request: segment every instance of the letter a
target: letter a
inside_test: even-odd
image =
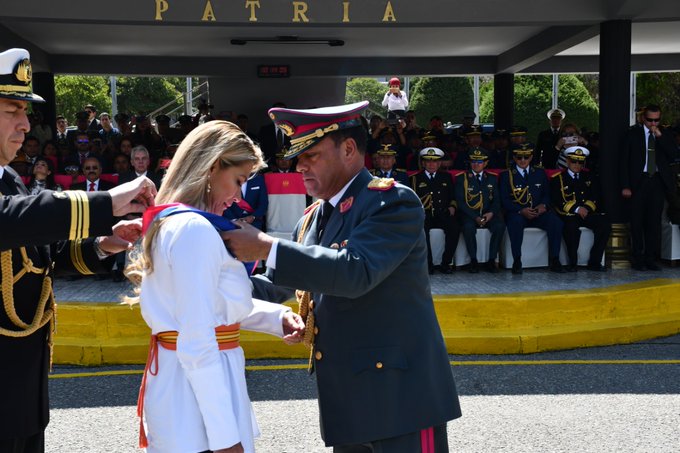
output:
[[[202,21],[215,21],[216,19],[210,0],[207,0],[202,19]]]
[[[384,22],[390,21],[392,22],[396,22],[396,18],[390,1],[388,0],[385,11],[384,16],[382,20]]]

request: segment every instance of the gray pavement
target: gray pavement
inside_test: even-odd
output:
[[[680,450],[680,363],[680,335],[667,338],[627,345],[583,349],[518,356],[451,356],[453,372],[459,388],[464,416],[448,425],[451,452],[676,452]],[[135,414],[136,397],[141,375],[103,376],[60,379],[51,379],[52,419],[47,432],[47,452],[136,452],[138,421]],[[305,361],[248,361],[248,366],[264,366],[268,369],[247,371],[249,391],[262,433],[257,442],[258,452],[329,452],[319,437],[315,382],[304,370],[281,370],[274,367]],[[97,368],[55,367],[54,374],[119,370],[140,370],[141,367],[109,367]],[[672,363],[644,363],[651,360],[676,362]],[[412,389],[423,392],[436,389]],[[636,362],[623,364],[622,359]]]
[[[526,269],[522,275],[513,275],[506,270],[494,275],[486,273],[470,274],[464,269],[460,269],[450,275],[436,273],[431,276],[432,293],[436,295],[457,294],[496,294],[531,291],[566,290],[595,288],[661,278],[680,278],[680,267],[670,267],[664,266],[662,271],[654,272],[642,272],[630,270],[611,270],[604,273],[593,272],[582,269],[577,273],[555,274],[543,268],[535,269]],[[131,294],[132,287],[128,282],[118,283],[109,280],[96,280],[93,276],[72,281],[61,279],[55,279],[55,294],[57,302],[120,302],[124,294]]]

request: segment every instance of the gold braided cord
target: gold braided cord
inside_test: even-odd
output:
[[[511,188],[512,195],[515,201],[519,204],[523,206],[529,205],[530,207],[532,204],[532,197],[529,191],[529,185],[528,185],[522,189],[516,188],[514,184],[513,171],[509,169],[509,180]]]
[[[39,268],[33,265],[33,261],[28,258],[27,253],[25,247],[21,247],[20,250],[23,265],[21,270],[13,277],[13,283],[15,283],[24,275],[28,272],[37,274],[41,274],[44,272],[44,268]]]
[[[570,212],[571,208],[575,205],[576,201],[576,196],[574,192],[568,195],[565,191],[564,184],[563,175],[561,172],[558,176],[559,180],[560,188],[561,193],[563,202],[562,206],[562,210],[558,209],[557,210],[560,214],[567,215],[575,215]]]
[[[464,180],[464,184],[465,200],[466,204],[470,209],[474,210],[479,211],[480,215],[482,214],[483,202],[483,195],[480,187],[478,194],[470,194],[468,190],[469,184],[467,175],[465,175]],[[472,201],[476,199],[478,200],[476,202]]]
[[[298,313],[305,323],[305,332],[303,340],[303,344],[304,344],[311,349],[314,343],[314,330],[315,322],[311,297],[311,291],[296,290],[296,298],[299,306]],[[314,214],[320,205],[320,201],[317,202],[311,206],[306,215],[299,231],[297,239],[297,243],[302,243],[306,232],[314,217]]]
[[[0,327],[0,335],[17,338],[30,336],[49,322],[51,325],[50,333],[54,330],[54,321],[56,313],[56,306],[52,289],[52,281],[50,277],[45,276],[43,280],[41,293],[36,310],[31,324],[26,323],[20,319],[16,312],[13,293],[13,285],[14,281],[12,267],[12,251],[9,250],[0,252],[0,265],[2,273],[2,292],[4,309],[8,317],[13,324],[21,330],[11,330]],[[48,342],[52,348],[51,333]]]

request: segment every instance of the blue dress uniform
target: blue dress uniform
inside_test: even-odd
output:
[[[471,169],[456,178],[455,192],[457,204],[459,209],[463,236],[471,261],[470,272],[477,272],[477,248],[476,233],[478,228],[488,228],[491,233],[487,270],[495,273],[496,269],[494,262],[498,254],[505,227],[500,211],[500,194],[498,188],[497,177],[482,170],[480,174],[475,174]],[[469,160],[481,160],[488,161],[488,156],[484,150],[478,148],[469,153]],[[489,222],[485,222],[483,226],[478,225],[476,219],[489,212],[494,215]]]
[[[594,234],[594,242],[590,252],[588,264],[588,269],[598,271],[607,270],[600,264],[611,232],[611,224],[606,213],[601,212],[598,184],[594,181],[590,172],[579,171],[575,173],[569,169],[553,176],[551,183],[551,190],[553,206],[564,223],[563,234],[569,260],[568,271],[575,271],[577,267],[577,253],[581,233],[579,227],[583,226],[592,230]],[[584,163],[589,151],[584,148],[576,146],[565,149],[566,159]],[[580,207],[587,210],[588,214],[584,219],[576,212]]]
[[[87,274],[103,268],[97,256],[93,239],[83,239],[89,236],[110,234],[113,223],[111,196],[107,193],[89,193],[73,191],[57,192],[46,190],[32,197],[15,171],[8,166],[0,168],[0,254],[2,290],[0,294],[0,385],[4,390],[0,403],[0,412],[4,414],[0,428],[0,452],[27,453],[44,452],[44,430],[49,420],[48,384],[47,377],[50,368],[52,337],[54,332],[55,308],[52,279],[56,273],[78,272]],[[28,51],[21,49],[11,49],[0,54],[0,98],[29,102],[45,102],[30,90],[31,68]],[[4,148],[0,153],[4,160],[10,153]]]
[[[374,176],[381,178],[391,178],[403,185],[409,185],[409,176],[405,170],[397,169],[383,170],[376,168],[369,171]],[[380,157],[392,157],[396,162],[397,151],[395,145],[387,144],[383,144],[381,149],[380,149],[375,153]]]
[[[462,415],[446,350],[434,310],[426,263],[426,246],[423,226],[424,214],[420,201],[411,189],[388,179],[373,178],[366,169],[361,169],[340,195],[334,208],[328,211],[317,202],[309,208],[294,230],[295,241],[279,240],[274,269],[269,271],[275,285],[300,289],[301,315],[306,318],[308,342],[313,345],[312,360],[317,379],[321,429],[324,442],[338,452],[346,451],[348,445],[370,444],[371,451],[419,452],[422,433],[434,432],[437,453],[446,451],[446,422]],[[367,102],[336,108],[305,110],[271,109],[270,116],[292,135],[289,159],[311,148],[333,131],[352,128],[361,135],[358,111],[366,108]],[[305,122],[314,123],[314,129],[304,133]],[[444,441],[438,444],[438,433]]]
[[[432,228],[442,228],[445,235],[445,245],[440,268],[443,273],[450,273],[449,267],[453,260],[460,233],[460,225],[455,216],[450,215],[449,208],[457,206],[455,197],[454,184],[451,175],[447,172],[436,171],[432,176],[424,170],[411,177],[411,186],[421,200],[425,214],[424,226],[428,255],[428,266],[431,274],[433,269],[433,261],[429,233]],[[421,159],[430,160],[440,160],[444,154],[442,150],[431,147],[422,149],[420,153]]]
[[[501,173],[499,187],[501,195],[501,204],[505,211],[506,226],[511,243],[513,259],[513,273],[521,273],[521,249],[523,240],[524,228],[529,227],[535,227],[547,231],[549,246],[549,259],[551,270],[558,272],[563,272],[559,259],[563,226],[562,222],[554,212],[550,210],[531,220],[524,217],[520,212],[524,208],[535,208],[543,203],[546,208],[550,208],[550,187],[545,171],[539,168],[535,168],[530,165],[525,169],[526,175],[521,174],[518,166],[514,165],[506,172]],[[513,150],[514,156],[525,156],[531,158],[533,151],[532,145],[525,144]]]
[[[263,174],[258,174],[247,181],[245,192],[243,199],[247,204],[240,204],[234,203],[222,213],[224,217],[230,219],[238,219],[252,215],[256,219],[250,224],[263,231],[265,218],[268,207],[268,195]]]

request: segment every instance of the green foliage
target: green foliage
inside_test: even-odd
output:
[[[680,73],[677,72],[673,73],[642,73],[637,75],[636,82],[636,99],[638,107],[650,104],[655,104],[660,106],[662,113],[662,119],[664,124],[669,124],[673,125],[680,124]]]
[[[474,98],[470,77],[420,77],[411,87],[410,108],[416,111],[416,116],[420,125],[427,125],[431,117],[440,116],[444,122],[460,123],[462,112],[473,110]]]
[[[552,107],[552,77],[536,75],[537,76],[515,76],[514,101],[514,124],[528,127],[528,136],[530,141],[534,141],[540,131],[547,127],[546,112]],[[572,122],[580,128],[586,128],[591,131],[599,129],[599,108],[589,93],[583,82],[573,75],[561,75],[559,82],[559,107],[565,111],[567,116],[566,122]],[[493,122],[493,98],[494,94],[493,85],[481,93],[480,116],[482,122]]]
[[[369,110],[384,117],[386,109],[381,105],[384,95],[388,89],[387,85],[382,84],[375,79],[371,78],[353,78],[347,82],[345,100],[346,103],[353,103],[366,100],[369,101]]]
[[[118,77],[117,82],[117,91],[118,111],[136,114],[150,112],[179,97],[177,106],[183,103],[182,93],[186,88],[186,79],[178,77],[161,78],[157,77]],[[65,75],[55,77],[55,85],[57,113],[65,116],[70,124],[75,124],[75,113],[83,110],[84,105],[93,104],[99,112],[111,112],[111,105],[110,82],[108,77],[94,76],[79,76]],[[198,79],[194,79],[195,87]]]
[[[95,76],[79,76],[66,75],[55,77],[56,110],[58,115],[62,115],[68,120],[69,124],[75,124],[75,114],[83,109],[86,104],[91,104],[95,106],[99,112],[105,111],[110,112],[111,108],[111,102],[109,90],[109,83],[107,77]]]
[[[146,114],[162,106],[180,96],[181,94],[170,80],[164,78],[150,77],[121,77],[117,79],[117,90],[118,110],[124,112],[135,114]],[[180,98],[179,103],[183,102]]]

